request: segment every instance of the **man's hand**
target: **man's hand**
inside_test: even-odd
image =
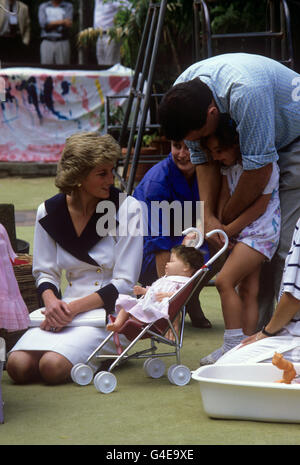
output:
[[[207,233],[215,229],[219,229],[223,230],[223,226],[219,220],[216,217],[212,216],[210,217],[205,217],[205,224],[204,222],[205,229],[205,233]],[[206,238],[207,242],[212,246],[217,249],[219,249],[224,246],[224,242],[221,237],[217,234],[213,234],[210,238]]]

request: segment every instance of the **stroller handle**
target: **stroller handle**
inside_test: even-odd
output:
[[[227,249],[229,241],[228,238],[227,234],[222,230],[220,229],[216,229],[211,231],[206,234],[206,237],[210,237],[214,234],[220,234],[223,236],[224,240],[224,244],[222,248],[208,261],[206,265],[208,265],[212,263],[214,261],[221,255],[222,255],[225,250]]]
[[[201,231],[198,229],[194,227],[189,227],[182,232],[183,235],[187,235],[188,233],[192,232],[196,234],[197,240],[198,241],[194,246],[194,240],[191,240],[189,245],[194,247],[197,248],[201,247],[204,241],[204,237]]]
[[[206,234],[206,237],[210,237],[214,234],[219,234],[223,236],[224,240],[224,244],[222,248],[208,261],[206,265],[209,265],[217,259],[228,247],[229,240],[227,235],[223,230],[219,229],[215,229],[210,231]],[[188,233],[193,232],[198,236],[198,243],[195,244],[197,245],[191,245],[198,249],[203,243],[204,239],[202,232],[198,229],[194,227],[191,227],[186,229],[182,232],[183,235],[187,235]]]

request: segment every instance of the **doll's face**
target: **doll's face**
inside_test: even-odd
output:
[[[175,253],[171,253],[170,259],[167,263],[165,267],[165,274],[168,276],[187,276],[189,271],[190,267],[185,263],[178,257],[177,257]]]

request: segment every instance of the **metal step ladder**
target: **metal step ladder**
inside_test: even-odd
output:
[[[120,133],[119,140],[120,147],[124,146],[129,128],[130,130],[127,146],[127,152],[124,161],[122,176],[117,175],[121,183],[121,187],[129,194],[132,192],[144,133],[147,119],[148,111],[150,107],[150,98],[159,94],[153,94],[153,88],[154,74],[160,39],[164,22],[167,0],[162,0],[156,3],[150,2],[148,9],[144,28],[133,77]],[[126,181],[129,164],[131,162],[131,167],[127,183]],[[159,124],[150,126],[155,127],[159,128]],[[128,119],[131,118],[130,125]]]
[[[294,69],[294,61],[291,29],[289,9],[286,0],[267,0],[267,12],[266,23],[268,30],[260,32],[256,32],[224,34],[213,34],[211,30],[211,25],[209,8],[206,0],[194,0],[193,6],[194,12],[195,48],[196,61],[213,56],[215,54],[213,45],[216,40],[260,38],[266,38],[268,49],[265,54],[271,57]],[[280,43],[280,55],[279,60],[276,56],[277,44]],[[202,47],[199,45],[202,41]]]

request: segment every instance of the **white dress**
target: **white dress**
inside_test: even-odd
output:
[[[273,170],[268,183],[263,192],[263,194],[272,194],[266,210],[261,216],[243,229],[235,239],[238,242],[242,242],[266,256],[267,260],[271,260],[278,246],[279,241],[281,217],[280,212],[279,187],[279,169],[277,163],[273,162]],[[221,169],[222,174],[227,176],[227,178],[230,194],[232,195],[238,183],[240,177],[243,172],[243,167],[238,163],[233,166]]]
[[[118,312],[122,308],[139,320],[146,323],[154,322],[162,318],[167,318],[169,305],[168,303],[169,297],[165,297],[160,303],[156,298],[156,294],[160,292],[166,292],[174,293],[182,287],[190,278],[183,276],[165,276],[155,281],[147,291],[144,297],[139,299],[126,295],[120,295],[116,302],[116,309]]]
[[[121,293],[131,294],[140,272],[143,252],[143,238],[140,234],[135,236],[128,234],[118,235],[119,225],[117,229],[117,235],[100,238],[88,252],[90,259],[95,260],[95,264],[91,264],[74,256],[59,245],[41,225],[39,221],[47,216],[44,202],[38,209],[35,230],[33,258],[33,273],[36,279],[37,287],[45,283],[50,283],[59,289],[61,274],[64,269],[68,283],[62,299],[68,302],[88,295],[111,284]],[[68,327],[57,333],[34,328],[28,330],[11,350],[33,350],[58,352],[64,356],[73,364],[86,361],[91,354],[108,334],[105,328],[85,327]],[[123,202],[117,214],[117,219],[122,225],[125,217],[130,223],[138,207],[138,202],[134,198],[129,196]],[[116,348],[113,341],[106,345],[102,353],[116,353]],[[127,339],[120,335],[121,342],[123,346],[129,345]],[[66,220],[58,215],[59,223]],[[70,236],[75,232],[70,230]],[[66,237],[67,241],[73,239]],[[58,230],[61,225],[57,224]]]

